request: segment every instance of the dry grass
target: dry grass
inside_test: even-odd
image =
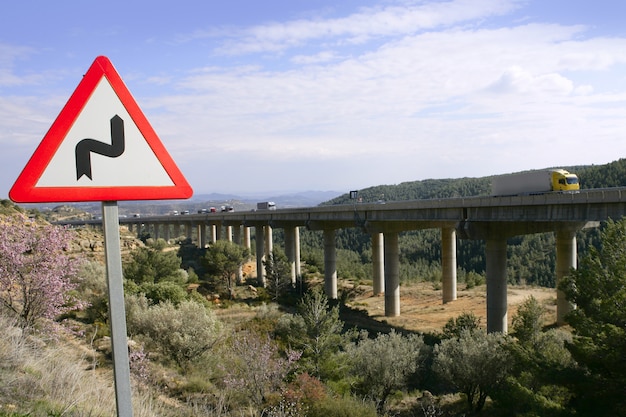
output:
[[[108,369],[103,369],[93,366],[93,356],[96,352],[91,352],[83,345],[80,349],[72,336],[62,335],[56,341],[45,340],[41,337],[24,335],[21,329],[14,327],[6,317],[0,316],[0,330],[4,336],[0,340],[0,416],[82,416],[116,416],[116,406],[112,372]],[[134,415],[138,417],[164,416],[164,409],[157,403],[151,400],[151,396],[141,392],[134,392],[133,397]]]

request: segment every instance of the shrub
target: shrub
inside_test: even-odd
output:
[[[318,402],[313,403],[306,417],[375,417],[378,415],[375,405],[351,396],[346,396],[342,397],[330,397]]]
[[[199,358],[213,346],[220,336],[221,325],[213,312],[202,305],[191,301],[183,301],[177,306],[168,301],[152,306],[148,306],[146,301],[140,299],[129,305],[128,332],[147,336],[151,344],[185,370],[190,362]]]
[[[449,339],[454,338],[459,338],[464,331],[474,331],[480,329],[480,318],[476,316],[473,312],[465,312],[455,318],[450,318],[444,326],[443,329],[443,338]]]

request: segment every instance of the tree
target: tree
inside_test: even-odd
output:
[[[517,313],[514,317],[512,323],[513,332],[511,333],[523,344],[532,343],[540,336],[543,323],[543,309],[539,302],[531,295],[519,306]]]
[[[565,344],[570,343],[573,337],[569,331],[557,329],[542,330],[543,320],[543,307],[532,295],[522,303],[513,319],[512,333],[517,339],[517,343],[506,344],[511,357],[511,369],[508,377],[499,390],[490,394],[494,403],[512,415],[548,415],[553,416],[566,415],[571,393],[564,384],[571,379],[575,363]]]
[[[420,364],[420,358],[424,344],[423,337],[416,335],[404,336],[392,330],[390,334],[380,334],[374,339],[364,339],[356,346],[353,352],[353,372],[359,379],[358,387],[360,392],[374,401],[377,405],[380,413],[384,412],[387,398],[396,390],[405,388],[411,375],[416,373]]]
[[[56,226],[36,224],[22,215],[11,217],[5,217],[0,224],[0,300],[6,308],[17,316],[22,327],[33,327],[39,319],[53,319],[63,313],[83,307],[83,303],[75,298],[74,291],[77,287],[76,276],[80,261],[68,254],[72,235],[68,229]]]
[[[228,292],[229,297],[232,298],[233,288],[233,280],[239,269],[243,264],[244,260],[249,257],[249,252],[247,248],[229,241],[223,240],[218,240],[209,247],[203,258],[203,264],[208,272],[220,277],[225,285]]]
[[[282,252],[275,248],[274,249],[263,263],[265,268],[266,276],[267,290],[274,301],[278,301],[278,299],[292,288],[292,285],[290,273],[290,266],[287,262],[287,258]]]
[[[181,268],[181,261],[175,252],[159,249],[160,245],[137,248],[131,254],[130,260],[124,264],[125,291],[131,294],[143,294],[154,303],[169,301],[177,304],[185,298],[187,293],[184,287],[188,280],[188,273]]]
[[[343,323],[339,318],[339,310],[337,306],[330,308],[325,294],[319,288],[315,288],[305,294],[298,306],[298,312],[293,316],[289,316],[277,324],[277,333],[285,338],[287,343],[297,349],[302,351],[301,367],[312,375],[324,380],[337,372],[337,364],[333,363],[334,357],[347,343],[347,336],[342,335]]]
[[[510,357],[504,346],[507,340],[503,334],[497,333],[486,333],[482,331],[476,331],[464,330],[459,338],[446,339],[434,347],[434,356],[433,369],[438,376],[453,387],[466,395],[468,406],[471,411],[480,411],[484,406],[487,396],[492,392],[496,391],[506,378],[509,367]]]
[[[131,252],[130,262],[125,263],[123,272],[125,278],[134,282],[139,285],[146,283],[158,283],[166,281],[179,283],[181,284],[186,282],[186,274],[180,267],[182,262],[175,252],[168,251],[164,251],[155,247],[141,247]]]
[[[616,222],[611,220],[607,222],[601,233],[601,245],[599,249],[592,247],[581,261],[577,270],[572,270],[560,286],[567,298],[578,307],[566,318],[575,330],[575,338],[568,347],[574,358],[582,367],[580,376],[572,380],[576,382],[573,387],[576,393],[575,406],[582,411],[599,416],[621,414],[626,406],[626,345],[626,219]]]

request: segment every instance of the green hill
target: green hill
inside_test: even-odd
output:
[[[400,183],[395,185],[379,185],[366,188],[358,191],[358,196],[365,202],[390,201],[397,201],[442,198],[450,198],[489,195],[492,176],[472,178],[467,177],[455,179],[430,179]],[[604,165],[593,165],[560,167],[578,175],[583,189],[626,186],[626,159],[621,159]],[[349,193],[347,193],[321,204],[325,205],[346,204],[351,203]],[[547,167],[547,169],[556,167]]]

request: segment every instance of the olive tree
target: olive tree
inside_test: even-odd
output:
[[[380,334],[374,339],[362,339],[351,353],[353,364],[352,372],[358,379],[358,391],[372,400],[377,404],[379,412],[384,412],[386,400],[395,391],[405,388],[410,377],[417,372],[424,357],[423,353],[424,343],[422,336],[414,335],[404,336],[394,331],[388,334]]]
[[[505,346],[507,339],[505,335],[498,333],[486,333],[482,331],[463,330],[459,338],[446,339],[434,347],[434,356],[433,369],[438,376],[452,387],[465,394],[470,411],[481,411],[489,394],[495,390],[504,382],[510,367],[510,359],[509,354]]]

